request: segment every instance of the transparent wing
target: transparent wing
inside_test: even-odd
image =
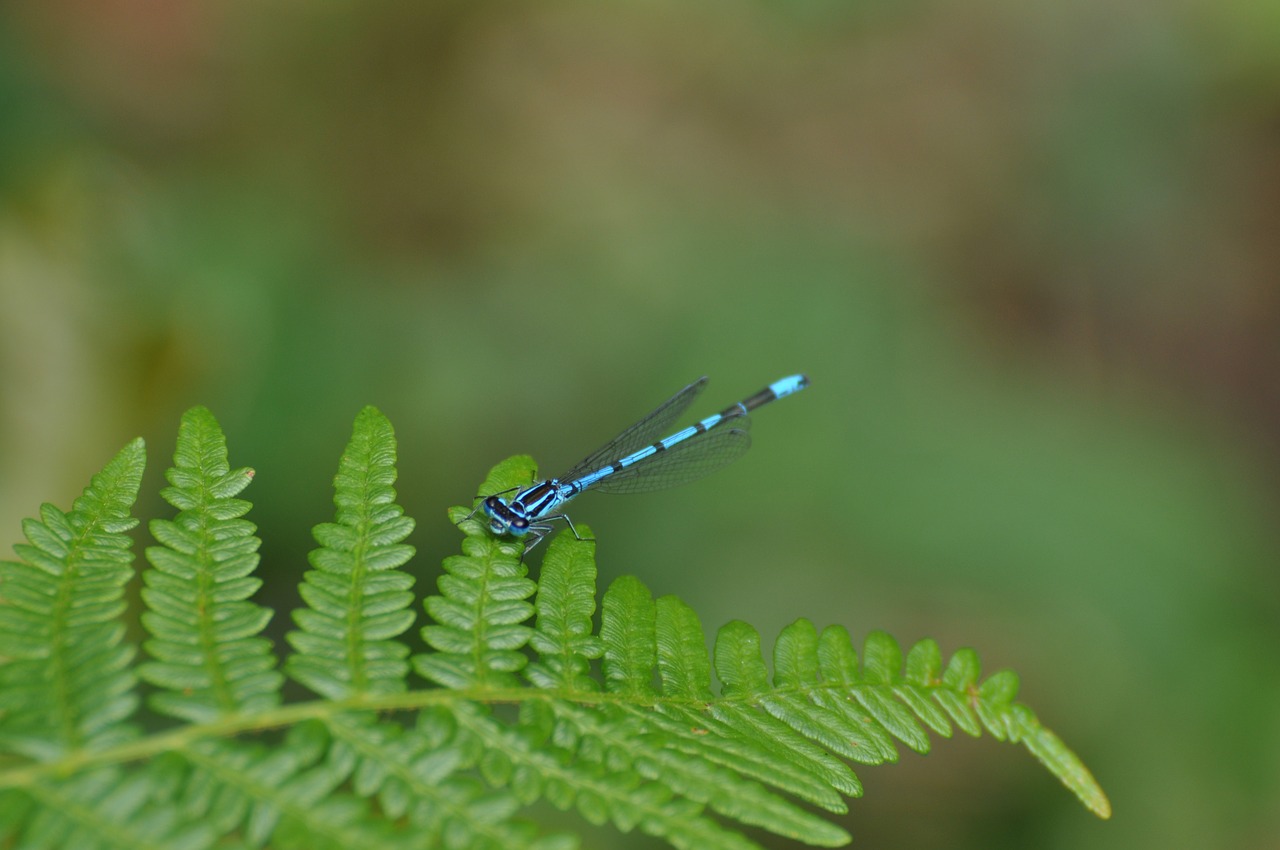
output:
[[[704,376],[682,389],[661,405],[587,457],[570,470],[558,478],[562,481],[572,480],[610,464],[630,454],[641,447],[663,437],[674,422],[688,407],[705,386],[708,379]]]
[[[690,438],[665,451],[657,453],[634,465],[603,479],[588,489],[604,493],[625,494],[655,491],[688,483],[720,469],[742,456],[750,446],[749,418],[742,416],[731,419],[731,427],[707,431]]]

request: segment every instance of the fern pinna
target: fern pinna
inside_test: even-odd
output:
[[[129,444],[96,476],[68,513],[45,504],[10,561],[0,563],[0,847],[198,850],[205,848],[570,848],[576,836],[542,829],[524,810],[539,800],[624,831],[640,830],[679,848],[754,848],[739,827],[758,827],[812,846],[843,846],[851,837],[816,811],[841,813],[862,788],[851,766],[896,761],[898,743],[920,752],[955,728],[1023,744],[1098,816],[1109,816],[1108,800],[1081,762],[1016,699],[1017,678],[1006,671],[980,681],[977,657],[964,649],[945,662],[935,642],[919,641],[905,656],[890,636],[873,631],[858,654],[846,629],[797,620],[774,641],[770,676],[757,631],[741,621],[720,628],[710,658],[696,613],[674,596],[656,598],[633,576],[614,581],[597,607],[594,542],[562,532],[549,547],[535,583],[514,540],[495,538],[462,507],[451,509],[466,538],[425,601],[424,651],[414,654],[404,637],[415,620],[407,538],[414,525],[395,501],[395,437],[390,423],[372,407],[361,411],[335,478],[336,521],[319,525],[283,665],[263,631],[273,613],[253,602],[259,541],[241,494],[253,471],[230,467],[224,435],[210,412],[199,407],[184,414],[164,496],[178,514],[152,523],[142,590],[143,662],[127,639],[125,587],[132,575],[129,530],[146,454],[140,439]],[[497,466],[479,492],[495,492],[530,480],[532,460],[517,456]],[[310,690],[316,698],[284,702],[285,676]],[[136,717],[144,681],[150,716]]]

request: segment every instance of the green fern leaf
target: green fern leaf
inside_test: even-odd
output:
[[[613,582],[604,597],[602,605],[602,624],[600,634],[604,649],[602,667],[608,691],[631,697],[641,697],[654,694],[653,679],[656,666],[656,609],[650,590],[634,576],[621,576]]]
[[[28,543],[14,546],[18,561],[0,562],[0,657],[7,660],[0,668],[0,750],[48,761],[77,750],[105,748],[135,734],[125,721],[136,710],[135,679],[129,665],[135,650],[124,641],[124,586],[132,575],[131,541],[124,532],[138,524],[130,515],[145,464],[145,444],[138,438],[123,448],[91,482],[67,514],[48,503],[41,508],[41,520],[26,520],[22,526]]]
[[[760,850],[739,827],[757,827],[813,846],[842,846],[850,835],[801,804],[841,813],[863,787],[849,765],[895,762],[899,743],[922,752],[954,728],[1023,745],[1093,811],[1106,818],[1111,806],[1081,761],[1017,699],[1018,676],[1005,670],[983,679],[976,653],[961,649],[945,664],[936,642],[920,641],[905,654],[891,636],[872,631],[857,652],[846,628],[794,621],[773,642],[771,675],[757,630],[736,620],[718,630],[710,657],[697,614],[674,596],[655,599],[639,579],[620,577],[604,595],[597,633],[595,543],[566,531],[549,543],[537,583],[528,578],[521,541],[493,537],[475,505],[449,512],[467,537],[424,604],[432,621],[421,631],[433,651],[411,658],[411,667],[437,686],[408,691],[408,650],[398,637],[412,625],[411,577],[399,570],[413,554],[403,541],[414,525],[395,502],[395,438],[389,422],[372,407],[359,413],[335,478],[336,521],[319,525],[285,669],[321,699],[282,705],[274,655],[260,633],[269,613],[252,602],[258,542],[239,496],[251,474],[227,463],[225,439],[210,412],[198,407],[184,415],[165,497],[179,512],[172,521],[155,521],[144,592],[151,661],[137,668],[155,686],[155,708],[188,723],[142,738],[125,722],[137,699],[118,617],[129,572],[128,514],[143,466],[141,441],[131,444],[92,483],[68,514],[47,506],[28,524],[18,560],[0,569],[0,705],[0,746],[0,846],[204,850],[208,848],[445,848],[571,850],[574,836],[542,832],[520,812],[540,801],[623,831],[640,830],[680,849]],[[530,458],[514,458],[497,466],[479,492],[486,495],[525,484],[536,475]],[[279,740],[240,735],[281,729]]]
[[[709,702],[712,697],[710,689],[710,667],[703,630],[695,612],[675,596],[665,596],[656,600],[656,615],[655,630],[658,666],[664,696],[694,703]]]
[[[289,676],[326,698],[339,699],[358,694],[396,693],[404,691],[409,647],[395,638],[412,626],[413,576],[397,569],[413,557],[413,548],[402,543],[415,526],[395,501],[396,440],[391,424],[377,409],[367,406],[358,416],[335,478],[336,521],[315,526],[313,533],[320,547],[309,554],[313,570],[306,573],[299,592],[310,607],[293,612],[298,629],[286,637],[296,651],[287,661]]]
[[[865,640],[863,660],[862,681],[869,685],[879,685],[883,687],[862,687],[852,689],[853,695],[871,717],[896,738],[918,752],[928,752],[929,740],[906,706],[896,701],[893,686],[899,677],[902,664],[902,652],[893,638],[882,632],[872,631]]]
[[[935,641],[926,639],[914,644],[908,654],[902,679],[892,686],[892,691],[912,712],[934,732],[943,737],[950,737],[952,733],[951,725],[943,708],[936,702],[930,700],[930,690],[937,681],[941,667],[941,651]],[[823,640],[832,627],[828,627],[823,633]],[[848,643],[846,631],[844,641]]]
[[[721,648],[728,633],[743,646],[736,655],[749,659],[751,674],[750,685],[739,685],[737,690],[770,715],[830,751],[855,762],[874,764],[897,758],[891,746],[886,754],[875,746],[876,735],[837,705],[824,706],[819,702],[810,703],[807,698],[808,686],[816,681],[816,651],[817,637],[808,621],[802,620],[785,630],[775,644],[774,681],[776,688],[769,688],[760,651],[760,641],[757,631],[743,623],[731,623],[721,630],[717,638],[717,672],[726,684],[725,695],[732,693],[729,684],[734,672],[726,668],[726,662],[738,660],[722,655]]]
[[[786,753],[734,735],[729,728],[700,712],[698,708],[658,701],[652,683],[656,662],[656,606],[647,587],[633,576],[622,576],[614,581],[604,596],[601,635],[605,647],[603,669],[608,690],[632,698],[622,707],[633,716],[642,717],[654,733],[666,733],[670,747],[713,764],[734,768],[742,776],[785,787],[797,796],[835,813],[848,810],[838,792],[790,759]],[[758,636],[755,650],[758,657]]]
[[[541,658],[528,666],[526,675],[535,685],[545,688],[561,688],[572,691],[592,691],[600,688],[590,673],[591,660],[601,657],[604,650],[601,638],[593,634],[592,618],[595,608],[595,589],[596,567],[590,529],[585,525],[579,525],[579,534],[583,536],[585,545],[569,545],[570,537],[561,534],[551,544],[542,562],[535,607],[537,616],[536,627],[530,638],[530,646]]]
[[[225,437],[211,411],[199,406],[182,415],[173,466],[165,473],[170,485],[160,494],[180,512],[173,520],[153,520],[149,526],[153,537],[163,545],[146,549],[146,556],[153,568],[144,572],[142,597],[149,609],[141,618],[152,637],[143,647],[155,660],[139,667],[140,677],[161,689],[150,698],[156,712],[200,723],[224,715],[265,710],[278,704],[282,678],[268,640],[259,636],[273,612],[247,600],[261,586],[261,580],[250,575],[258,565],[256,526],[241,518],[251,509],[248,502],[235,498],[253,479],[251,468],[230,469]]]
[[[765,714],[731,690],[728,699],[716,700],[710,691],[710,669],[702,628],[692,609],[674,597],[662,597],[657,603],[658,662],[664,685],[664,695],[689,696],[706,707],[707,715],[720,723],[715,727],[707,726],[707,733],[753,742],[761,751],[758,758],[771,762],[788,764],[782,776],[801,771],[816,776],[825,784],[848,796],[860,796],[862,788],[855,774],[841,761],[797,732],[782,719]],[[738,688],[759,678],[764,665],[760,662],[757,670],[724,670],[720,678]],[[734,646],[717,655],[723,659],[735,658],[740,662],[751,651],[748,647]],[[737,624],[730,624],[726,644],[734,643],[745,636]],[[754,651],[758,658],[760,644],[755,636]],[[799,787],[787,785],[783,789],[799,793]]]
[[[976,657],[962,649],[940,677],[941,656],[934,641],[921,641],[904,660],[897,643],[885,633],[871,632],[864,645],[861,666],[846,630],[833,626],[820,635],[808,620],[796,620],[775,641],[772,685],[761,658],[759,634],[745,623],[730,623],[717,634],[715,660],[722,694],[713,696],[702,630],[694,612],[673,596],[652,602],[640,582],[630,579],[615,584],[605,598],[602,630],[604,679],[610,690],[632,697],[610,723],[591,723],[603,710],[576,708],[558,700],[547,703],[555,718],[550,739],[580,760],[608,762],[600,753],[610,753],[615,763],[633,767],[642,778],[662,782],[668,789],[743,822],[777,828],[786,818],[744,787],[736,797],[753,800],[752,807],[717,808],[717,800],[701,795],[673,753],[694,754],[731,769],[718,783],[725,787],[752,777],[837,810],[841,804],[827,793],[832,789],[856,797],[862,790],[857,778],[837,756],[867,765],[897,760],[895,739],[922,753],[931,746],[924,726],[946,737],[952,732],[947,713],[957,714],[966,728],[979,723],[1000,740],[1020,740],[1095,812],[1106,815],[1110,809],[1092,777],[1052,733],[1042,730],[1026,708],[1013,702],[1018,681],[1012,673],[998,673],[979,685]],[[643,745],[611,739],[619,717],[641,722]],[[816,843],[840,843],[840,835],[823,835],[810,824],[791,832]],[[655,696],[649,683],[654,664],[645,644],[651,633],[663,694]],[[595,574],[583,568],[580,594],[585,598]],[[552,546],[583,545],[562,533]],[[633,633],[620,613],[638,623]],[[658,750],[643,751],[658,741]]]
[[[857,797],[862,795],[862,783],[851,769],[822,746],[812,742],[811,737],[834,744],[837,740],[824,728],[801,712],[781,709],[775,702],[773,713],[758,710],[762,704],[738,698],[708,702],[708,712],[732,735],[751,740],[770,753],[773,759],[789,762],[788,775],[798,770],[812,775],[845,796]],[[800,793],[790,786],[779,786],[793,793]]]
[[[1023,743],[1032,754],[1039,760],[1096,815],[1105,819],[1111,816],[1110,802],[1095,779],[1075,753],[1070,750],[1058,736],[1041,725],[1033,712],[1025,706],[1015,703],[1008,708],[1012,740]]]
[[[962,649],[955,653],[950,660],[940,680],[943,687],[935,690],[935,698],[955,724],[968,734],[975,737],[981,734],[981,725],[976,712],[965,696],[976,686],[980,670],[978,658],[972,650]]]
[[[422,628],[423,639],[438,652],[414,656],[414,667],[421,676],[446,687],[459,688],[477,685],[496,687],[515,685],[514,673],[524,668],[528,659],[521,651],[533,632],[524,622],[533,614],[533,606],[525,600],[536,592],[537,584],[527,578],[528,569],[521,559],[523,543],[489,536],[486,524],[469,516],[464,508],[454,508],[449,515],[467,535],[463,542],[464,555],[447,557],[443,565],[447,574],[438,579],[439,595],[427,597],[423,605],[435,624]],[[531,457],[517,456],[496,466],[480,489],[482,494],[500,492],[530,481],[535,471]]]

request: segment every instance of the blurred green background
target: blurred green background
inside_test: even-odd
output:
[[[229,433],[233,463],[252,465],[269,605],[292,607],[313,524],[331,517],[330,480],[356,411],[372,402],[398,427],[401,501],[418,521],[416,566],[426,590],[459,538],[443,511],[469,498],[492,462],[528,451],[555,474],[701,373],[714,378],[696,412],[715,411],[785,373],[807,371],[814,386],[757,416],[753,453],[729,470],[676,492],[625,498],[590,496],[573,507],[600,535],[601,583],[627,571],[693,604],[709,629],[742,617],[771,637],[795,617],[976,648],[989,667],[1019,670],[1025,700],[1080,753],[1113,799],[1115,818],[1097,822],[1023,752],[990,740],[940,742],[932,755],[860,772],[868,790],[844,822],[861,848],[1280,848],[1280,533],[1280,381],[1280,4],[1246,0],[1015,2],[572,3],[47,1],[6,3],[0,11],[0,522],[10,543],[43,499],[66,506],[119,445],[142,433],[151,447],[143,517],[167,514],[157,495],[182,409],[207,403]],[[651,847],[602,833],[594,846]]]

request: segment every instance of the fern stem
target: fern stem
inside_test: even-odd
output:
[[[0,788],[21,786],[46,777],[75,773],[88,767],[141,760],[175,749],[183,749],[200,740],[227,737],[279,728],[287,728],[309,719],[327,721],[334,716],[353,711],[409,711],[436,705],[453,705],[471,701],[476,702],[518,704],[526,701],[560,699],[583,703],[621,703],[652,704],[652,698],[641,700],[596,692],[534,691],[524,687],[493,688],[477,686],[460,690],[434,689],[375,695],[360,695],[333,701],[322,699],[292,704],[257,713],[228,715],[209,722],[186,725],[94,751],[76,751],[54,761],[25,764],[0,771]]]
[[[434,688],[396,693],[356,695],[342,700],[315,700],[290,704],[255,713],[227,715],[211,721],[186,725],[94,751],[76,751],[54,761],[25,764],[0,771],[0,788],[20,786],[45,777],[74,773],[89,767],[147,759],[172,749],[183,749],[200,740],[229,737],[279,728],[287,728],[309,719],[325,721],[350,711],[411,711],[431,706],[448,706],[469,702],[518,705],[525,702],[558,700],[583,705],[614,705],[650,709],[659,704],[701,711],[710,707],[704,699],[565,689],[532,689],[518,685],[499,688],[478,685],[459,689]],[[753,703],[748,696],[715,697],[714,705],[749,707]],[[847,690],[850,686],[816,685],[811,689]]]

